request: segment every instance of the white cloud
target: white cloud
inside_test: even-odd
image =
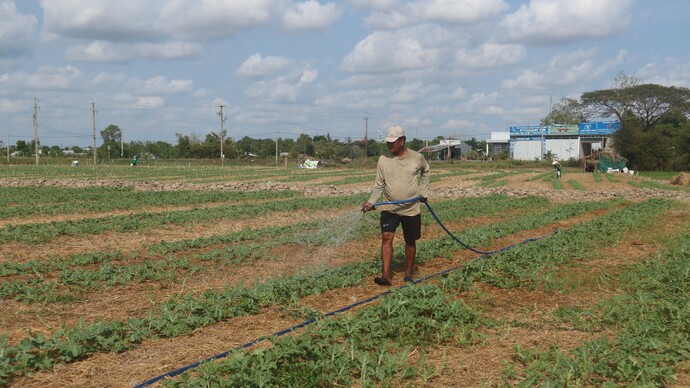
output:
[[[486,43],[475,49],[464,49],[460,50],[455,53],[455,60],[458,66],[467,68],[478,69],[483,69],[511,65],[519,62],[526,56],[526,51],[524,47],[520,45],[506,44],[496,44]]]
[[[97,39],[113,41],[140,40],[146,41],[160,37],[160,32],[155,28],[156,20],[151,20],[151,15],[160,15],[160,7],[156,4],[159,2],[103,0],[99,1],[83,0],[40,0],[44,13],[44,29],[47,34],[65,36],[73,38],[90,39]]]
[[[389,102],[397,104],[407,104],[424,99],[427,95],[431,94],[434,90],[438,89],[438,85],[434,84],[429,84],[419,81],[414,81],[416,82],[407,83],[393,89],[387,93],[387,98]]]
[[[458,87],[454,89],[451,94],[451,97],[455,99],[460,99],[465,98],[466,94],[467,96],[467,91],[466,89],[461,87]]]
[[[102,72],[95,75],[90,81],[91,85],[95,87],[108,86],[119,84],[119,85],[123,84],[126,80],[126,76],[123,74],[113,74]]]
[[[7,113],[18,113],[26,110],[27,104],[25,101],[20,101],[16,99],[0,99],[0,112]]]
[[[425,0],[423,1],[413,2],[410,6],[411,13],[420,15],[423,18],[430,21],[438,21],[451,23],[468,24],[472,24],[489,19],[508,9],[508,5],[503,0]]]
[[[205,40],[229,37],[240,31],[267,24],[283,13],[283,0],[228,1],[224,0],[203,0],[137,1],[103,0],[95,2],[91,0],[40,0],[44,11],[45,33],[88,40],[93,39],[114,42],[149,42],[169,40]]]
[[[248,58],[237,70],[237,74],[244,77],[261,77],[279,72],[285,69],[291,64],[291,60],[282,57],[270,56],[263,57],[258,52]]]
[[[301,85],[313,83],[311,82],[315,81],[318,76],[318,69],[316,69],[308,68],[303,71],[298,83]]]
[[[391,9],[399,5],[399,0],[348,0],[348,3],[355,8],[363,9],[380,10],[384,10]]]
[[[476,126],[477,125],[473,122],[469,120],[463,119],[450,119],[443,124],[442,123],[441,128],[448,129],[461,129],[472,128]]]
[[[381,89],[354,89],[338,93],[332,93],[319,97],[315,102],[316,106],[325,107],[331,109],[363,111],[374,109],[380,109],[386,106],[387,102],[386,98],[387,94],[385,90]]]
[[[424,28],[420,27],[395,31],[375,31],[357,44],[353,51],[345,57],[341,64],[341,69],[348,72],[384,73],[394,71],[432,68],[440,64],[443,49],[436,46],[446,38],[447,30],[439,28]]]
[[[481,113],[488,114],[486,113],[494,114],[498,108],[501,112],[503,108],[499,108],[502,103],[499,93],[495,92],[486,93],[482,92],[478,92],[471,95],[469,99],[463,102],[463,105],[466,112],[471,112],[474,114]]]
[[[307,65],[303,70],[293,70],[289,74],[277,77],[270,80],[264,80],[256,82],[245,90],[245,96],[259,100],[273,102],[296,102],[305,94],[309,92],[313,87],[312,85],[318,76],[318,70]]]
[[[551,89],[558,87],[580,85],[602,76],[605,72],[616,68],[626,59],[627,54],[623,49],[610,60],[602,61],[597,49],[588,49],[558,54],[546,63],[534,69],[527,69],[515,79],[503,81],[504,89],[525,90]]]
[[[193,57],[201,51],[201,46],[197,44],[193,43],[174,41],[159,44],[155,43],[136,43],[132,44],[124,43],[114,43],[103,41],[95,41],[88,44],[73,46],[67,49],[67,57],[72,60],[96,62],[121,63],[125,63],[135,59],[176,59]]]
[[[322,5],[319,2],[312,0],[296,3],[286,10],[283,16],[282,25],[284,29],[288,31],[305,30],[323,30],[327,28],[336,21],[343,15],[343,11],[341,7],[334,3],[329,3]]]
[[[136,108],[147,109],[155,109],[160,108],[165,106],[165,102],[163,98],[158,96],[142,96],[138,97],[134,105]]]
[[[292,102],[297,101],[298,91],[295,85],[289,82],[283,77],[280,77],[269,81],[261,81],[256,83],[245,91],[245,96],[255,99],[277,102],[275,101]]]
[[[282,0],[258,0],[246,1],[204,0],[201,7],[198,0],[174,0],[165,2],[160,14],[156,21],[156,27],[174,37],[181,37],[195,39],[211,39],[231,36],[240,31],[267,24],[273,20],[284,11]]]
[[[509,8],[503,0],[418,0],[399,4],[387,4],[371,8],[377,10],[365,19],[365,23],[372,28],[396,29],[431,22],[438,22],[454,24],[474,24],[491,19]]]
[[[690,62],[681,62],[673,58],[667,58],[662,62],[656,62],[648,63],[634,74],[637,78],[641,79],[643,83],[652,83],[667,86],[673,86],[690,87]]]
[[[127,89],[136,89],[142,94],[175,94],[191,92],[194,88],[194,82],[190,80],[169,80],[165,77],[161,76],[157,76],[143,81],[134,79],[127,84]]]
[[[39,67],[35,73],[17,72],[3,75],[1,79],[8,87],[19,89],[42,90],[63,90],[75,88],[83,82],[83,72],[79,69],[69,65],[64,67],[43,66]]]
[[[38,22],[35,16],[20,14],[17,10],[13,1],[5,0],[0,0],[0,58],[10,58],[23,55],[29,51],[33,45],[35,28]]]
[[[503,31],[502,35],[513,41],[543,43],[556,43],[572,41],[587,38],[596,38],[608,36],[626,27],[630,21],[630,8],[633,0],[531,0],[530,5],[523,5],[515,12],[507,16],[499,25]]]

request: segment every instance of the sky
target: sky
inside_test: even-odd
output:
[[[578,99],[584,92],[612,88],[614,77],[621,73],[651,84],[690,87],[690,0],[345,0],[341,1],[289,0],[0,0],[0,142],[33,141],[35,110],[40,145],[92,146],[95,121],[97,145],[101,144],[100,131],[112,124],[122,128],[124,141],[162,141],[177,144],[178,134],[202,139],[223,127],[230,138],[295,138],[301,134],[324,135],[343,140],[382,139],[388,126],[401,125],[409,138],[432,139],[439,137],[483,140],[514,125],[537,125],[563,97]]]

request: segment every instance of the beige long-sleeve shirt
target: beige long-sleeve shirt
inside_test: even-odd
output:
[[[374,187],[368,202],[375,203],[383,193],[384,201],[393,201],[409,199],[419,196],[428,197],[428,188],[430,172],[429,164],[419,152],[407,148],[406,156],[399,157],[389,154],[380,156],[378,161],[376,178]],[[418,201],[412,203],[397,205],[382,205],[377,208],[382,211],[387,211],[404,216],[414,216],[420,213],[420,206]]]

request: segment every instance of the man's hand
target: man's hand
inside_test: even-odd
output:
[[[427,203],[427,198],[425,197],[423,197],[419,199],[419,202],[423,203]]]
[[[365,213],[374,209],[372,206],[373,205],[369,202],[366,202],[362,205],[361,210],[364,214]]]

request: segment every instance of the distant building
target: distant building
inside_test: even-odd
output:
[[[571,159],[580,160],[590,155],[593,151],[605,149],[608,144],[612,142],[612,137],[620,127],[620,122],[610,121],[606,122],[585,122],[578,125],[562,125],[554,124],[546,126],[511,126],[509,134],[509,144],[511,158],[517,160],[542,160],[546,154],[550,153],[556,160],[566,160]]]
[[[63,150],[62,151],[63,155],[68,156],[74,156],[75,154],[76,153],[72,150],[67,149]]]
[[[510,132],[491,132],[491,138],[486,140],[486,151],[487,155],[492,157],[499,154],[506,153],[510,151]]]
[[[450,152],[451,159],[459,159],[469,154],[472,150],[471,146],[459,140],[440,140],[440,144],[424,147],[417,152],[424,153],[430,153],[439,152],[438,157],[442,160],[447,160],[449,156],[448,153]]]

